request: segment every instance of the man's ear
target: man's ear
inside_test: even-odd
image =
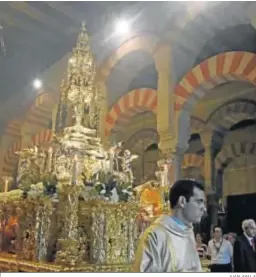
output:
[[[184,208],[187,203],[187,201],[185,197],[184,196],[180,196],[178,200],[178,203],[179,207]]]

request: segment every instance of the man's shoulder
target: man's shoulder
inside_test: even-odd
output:
[[[235,242],[239,242],[240,243],[244,241],[244,239],[246,239],[246,237],[244,235],[244,234],[241,235],[236,237],[236,238]]]
[[[152,223],[145,231],[143,235],[144,239],[153,239],[157,240],[166,236],[168,231],[166,230],[164,226],[158,223]]]
[[[234,244],[234,246],[235,248],[239,246],[240,247],[244,245],[246,238],[243,234],[241,235],[236,237]]]
[[[208,247],[209,246],[213,245],[213,239],[210,239],[208,243]]]
[[[147,228],[146,232],[147,230],[150,233],[158,234],[162,234],[166,232],[167,232],[167,231],[163,225],[159,223],[153,223]]]

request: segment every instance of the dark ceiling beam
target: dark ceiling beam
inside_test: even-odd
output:
[[[51,17],[40,11],[34,7],[28,4],[26,3],[28,2],[8,2],[9,6],[10,6],[14,9],[15,9],[19,12],[20,12],[45,25],[52,29],[56,30],[61,33],[59,34],[64,34],[64,31],[67,26],[63,26],[63,25],[59,23],[58,19],[56,18]]]

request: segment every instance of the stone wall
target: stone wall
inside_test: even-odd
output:
[[[256,176],[256,160],[254,156],[243,156],[238,158],[227,167],[224,172],[223,177],[223,196],[226,197],[229,195],[237,195],[251,193],[256,193],[256,182],[255,184]]]

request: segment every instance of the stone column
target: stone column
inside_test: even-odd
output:
[[[154,55],[155,65],[158,73],[157,102],[157,129],[159,136],[159,146],[161,159],[164,159],[168,165],[169,173],[169,181],[172,185],[176,180],[180,178],[181,168],[182,156],[176,148],[175,125],[174,98],[173,84],[172,80],[171,59],[171,46],[167,44],[163,44],[157,48]]]
[[[157,129],[160,139],[159,146],[161,150],[170,148],[170,141],[172,141],[174,137],[175,124],[174,101],[174,95],[171,70],[171,49],[170,45],[165,44],[158,47],[154,55],[155,65],[158,73],[157,96]]]
[[[100,106],[99,125],[99,135],[100,135],[103,146],[107,148],[108,144],[108,137],[105,133],[106,122],[106,118],[108,111],[108,98],[106,82],[105,78],[101,77],[97,82],[97,90],[100,95],[99,100],[100,98],[100,103],[98,103]]]
[[[161,158],[167,162],[169,170],[169,180],[170,184],[172,184],[181,177],[181,166],[183,158],[184,151],[176,148],[177,142],[177,138],[175,135],[175,115],[174,106],[175,98],[173,89],[174,85],[172,79],[173,74],[171,65],[172,60],[171,53],[171,46],[168,44],[164,44],[159,46],[155,52],[154,57],[156,68],[158,73],[157,102],[157,129],[159,136],[159,148],[161,152],[160,154]]]
[[[217,224],[218,218],[218,205],[216,192],[214,184],[214,169],[213,148],[213,132],[210,130],[204,130],[204,131],[200,133],[201,141],[203,145],[205,150],[204,157],[204,169],[205,187],[205,191],[207,196],[208,208],[208,212],[211,219],[211,227]]]
[[[177,149],[176,147],[176,152],[173,154],[175,154],[174,159],[174,180],[173,180],[174,182],[180,179],[181,179],[182,175],[182,165],[185,151],[187,150],[185,149]]]
[[[58,108],[58,104],[54,105],[52,112],[52,133],[55,133],[56,129],[56,125],[57,121],[56,123],[57,118]]]
[[[178,180],[182,178],[182,164],[185,151],[185,149],[180,149],[174,148],[173,147],[172,152],[169,157],[170,161],[169,159],[171,165],[170,168],[169,178],[170,182],[171,185],[177,181]]]
[[[210,217],[211,227],[211,231],[213,227],[213,226],[217,225],[218,221],[218,201],[216,193],[212,191],[213,192],[208,193],[207,196],[208,209],[208,213]]]
[[[213,149],[212,140],[213,134],[211,130],[206,130],[200,133],[200,135],[201,141],[204,147],[205,152],[204,155],[204,170],[205,186],[205,190],[207,194],[212,192],[214,190],[213,179],[214,174],[213,169]]]

